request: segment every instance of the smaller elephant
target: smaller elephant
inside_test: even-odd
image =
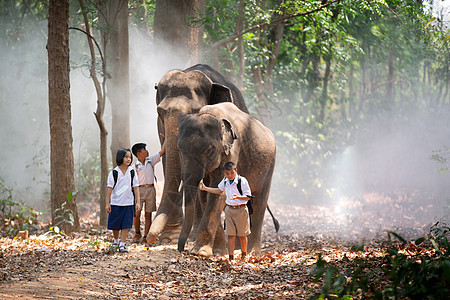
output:
[[[194,216],[201,207],[201,219],[195,231],[196,238],[194,247],[190,252],[205,256],[226,253],[225,244],[222,240],[217,242],[216,238],[224,235],[216,235],[225,203],[224,198],[217,195],[199,191],[197,187],[202,178],[207,186],[216,187],[223,178],[222,165],[228,161],[233,161],[237,166],[238,173],[248,179],[254,199],[254,211],[251,217],[251,233],[248,238],[248,251],[254,250],[258,256],[261,251],[261,231],[270,190],[276,155],[276,145],[274,136],[270,130],[255,118],[241,110],[231,103],[219,103],[219,104],[203,106],[197,114],[185,115],[180,118],[179,124],[178,147],[180,151],[181,166],[185,203],[185,216],[178,243],[178,249],[182,251],[189,236],[194,222]]]

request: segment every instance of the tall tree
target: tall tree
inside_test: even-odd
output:
[[[91,27],[87,13],[88,12],[83,0],[79,0],[79,2],[84,21],[85,31],[78,29],[86,34],[91,58],[90,75],[93,81],[97,96],[97,107],[96,112],[94,112],[100,131],[100,165],[101,175],[100,198],[99,205],[100,203],[100,225],[105,226],[107,225],[107,214],[105,209],[106,205],[107,189],[108,164],[107,159],[107,137],[108,133],[103,117],[106,101],[105,89],[106,83],[106,64],[99,45],[92,34]],[[102,83],[98,79],[96,67],[96,57],[95,53],[94,42],[100,55],[102,68],[101,67]]]
[[[74,182],[74,169],[73,146],[71,119],[70,86],[69,71],[69,0],[50,0],[49,5],[48,28],[48,41],[47,45],[48,57],[48,82],[49,104],[50,144],[51,193],[51,201],[52,219],[53,225],[65,220],[68,222],[62,222],[62,229],[67,232],[78,231],[80,228],[75,198],[71,196],[75,189]]]
[[[201,52],[203,41],[203,26],[190,26],[190,18],[197,15],[197,12],[203,13],[205,9],[205,0],[157,0],[154,22],[154,36],[157,41],[163,43],[168,46],[180,63],[185,63],[186,66],[195,64],[201,62]]]
[[[111,149],[113,164],[115,164],[115,157],[118,149],[130,146],[130,112],[129,79],[129,48],[128,25],[128,1],[120,0],[111,0],[109,1],[99,1],[98,5],[99,11],[102,36],[106,62],[111,79],[107,83],[107,97],[111,103],[112,115],[111,142],[110,150]]]

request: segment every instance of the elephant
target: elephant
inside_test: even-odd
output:
[[[237,87],[208,65],[198,64],[184,70],[175,69],[166,73],[155,87],[157,90],[156,99],[158,118],[158,129],[161,146],[165,141],[166,151],[163,162],[165,182],[161,201],[147,237],[147,243],[155,244],[159,236],[160,243],[167,243],[177,239],[183,220],[182,195],[179,191],[181,168],[179,151],[177,146],[178,132],[178,121],[181,116],[198,112],[204,106],[224,102],[232,102],[243,111],[248,112],[243,96]]]
[[[178,146],[181,156],[181,176],[183,183],[185,206],[185,218],[178,242],[178,250],[183,251],[193,225],[196,203],[199,197],[207,192],[198,190],[198,184],[202,179],[207,186],[216,187],[224,177],[222,166],[226,161],[233,161],[237,167],[238,174],[247,178],[254,198],[254,213],[250,216],[251,222],[251,233],[248,237],[248,251],[254,250],[256,256],[261,254],[261,231],[270,190],[276,155],[276,145],[273,133],[257,119],[239,109],[236,105],[229,103],[220,103],[202,107],[198,113],[181,117],[179,123]],[[224,254],[225,249],[216,249],[215,233],[218,229],[223,232],[220,220],[225,204],[223,196],[207,193],[207,199],[201,220],[198,226],[196,240],[191,252],[203,256],[210,256],[216,254]]]

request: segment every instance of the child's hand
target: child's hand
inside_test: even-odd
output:
[[[203,191],[205,187],[204,182],[203,184],[203,179],[199,182],[198,189]]]
[[[238,198],[238,195],[236,194],[232,194],[234,195],[230,196],[229,200],[230,198],[230,200],[234,200]]]
[[[136,211],[140,211],[140,202],[141,201],[137,202],[135,206],[136,206]]]
[[[106,212],[109,213],[111,212],[111,208],[110,203],[107,203],[106,206]]]

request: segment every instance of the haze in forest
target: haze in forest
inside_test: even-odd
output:
[[[444,116],[440,118],[424,114],[421,110],[411,111],[409,116],[391,115],[391,119],[404,118],[405,122],[383,122],[371,121],[360,126],[360,132],[354,136],[353,142],[340,153],[334,153],[328,162],[327,175],[334,179],[335,184],[328,197],[308,198],[300,193],[286,194],[284,187],[289,178],[281,178],[275,174],[269,203],[273,208],[280,204],[287,204],[306,209],[307,205],[318,204],[324,207],[333,206],[336,216],[347,220],[355,214],[354,206],[367,205],[360,201],[366,193],[391,193],[404,191],[409,194],[420,190],[431,195],[426,201],[434,201],[433,205],[444,208],[448,204],[449,192],[449,173],[437,173],[440,166],[429,159],[433,151],[449,145],[450,129],[449,119]],[[21,48],[11,52],[1,49],[1,71],[9,74],[8,81],[1,83],[1,89],[8,89],[8,95],[15,94],[14,98],[1,100],[1,121],[0,138],[2,142],[0,173],[6,185],[12,187],[16,200],[25,202],[38,210],[49,210],[49,145],[47,78],[47,54],[43,38],[21,43]],[[131,112],[131,143],[146,142],[150,153],[154,153],[160,149],[156,126],[155,84],[169,70],[175,68],[183,69],[188,67],[169,55],[170,51],[163,47],[165,53],[157,53],[150,41],[146,41],[138,31],[130,29],[130,90]],[[76,165],[88,159],[93,162],[100,163],[96,158],[99,150],[99,130],[93,114],[96,109],[96,97],[92,81],[86,68],[78,68],[71,71],[71,91],[74,158]],[[79,46],[71,44],[71,61],[80,64],[81,59]],[[110,109],[108,101],[105,116],[106,125],[110,129]],[[428,216],[424,223],[430,223],[443,216]],[[158,178],[163,179],[161,163],[156,168]],[[282,122],[284,116],[274,114],[274,122]],[[277,161],[286,160],[278,152]],[[417,207],[417,215],[408,216],[415,219],[421,213]],[[46,21],[41,24],[45,31]],[[289,220],[279,220],[285,223]]]

